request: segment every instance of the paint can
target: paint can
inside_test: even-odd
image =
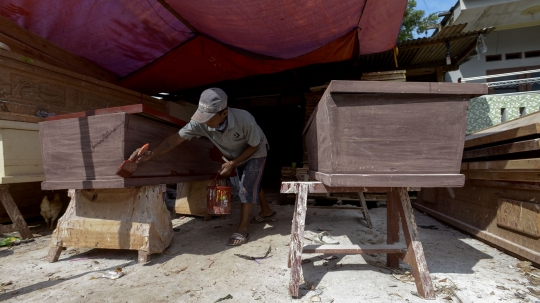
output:
[[[206,208],[207,214],[216,215],[221,215],[230,214],[231,208],[231,195],[232,189],[230,186],[222,185],[217,184],[215,179],[207,188],[207,201]]]

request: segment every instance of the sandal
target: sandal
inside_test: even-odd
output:
[[[271,215],[267,216],[262,216],[259,214],[256,215],[256,216],[251,219],[250,223],[254,224],[258,224],[266,222],[274,222],[277,220],[270,220],[278,214],[274,211],[273,212]]]
[[[247,235],[245,236],[239,233],[233,233],[233,234],[229,239],[226,245],[229,246],[239,246],[245,243],[247,243],[249,237],[249,233],[245,234]]]

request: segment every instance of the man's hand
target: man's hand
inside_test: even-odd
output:
[[[234,162],[232,161],[230,161],[223,164],[221,170],[219,174],[222,176],[226,177],[230,175],[233,171],[236,166]]]
[[[138,148],[133,152],[129,158],[129,160],[135,160],[136,163],[138,163],[150,160],[154,155],[151,151],[146,151],[143,155],[139,156],[138,155],[141,148]]]

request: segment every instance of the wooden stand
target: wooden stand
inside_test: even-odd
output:
[[[18,208],[8,190],[9,186],[4,184],[0,186],[0,201],[4,207],[11,220],[14,223],[10,225],[0,225],[0,233],[5,233],[17,231],[20,233],[22,239],[28,239],[33,237],[33,236],[28,226]]]
[[[133,188],[81,190],[69,190],[69,194],[72,199],[63,217],[58,220],[58,225],[51,238],[50,249],[46,261],[53,262],[57,261],[64,247],[121,249],[138,250],[138,263],[148,263],[150,254],[163,252],[171,243],[173,235],[172,225],[168,211],[163,200],[164,185]]]
[[[387,265],[391,268],[399,268],[399,258],[411,266],[419,295],[426,299],[435,299],[435,294],[414,218],[412,209],[406,188],[398,188],[332,187],[328,187],[319,182],[282,182],[281,193],[296,194],[296,204],[292,224],[290,250],[288,263],[291,270],[291,275],[289,287],[289,294],[294,297],[298,297],[300,280],[302,280],[302,253],[347,254],[380,253],[387,253]],[[387,192],[388,199],[387,204],[387,244],[366,246],[354,245],[313,245],[303,246],[305,221],[307,206],[306,202],[308,193],[328,193],[330,192]],[[399,240],[399,219],[400,217],[407,248],[396,244]]]

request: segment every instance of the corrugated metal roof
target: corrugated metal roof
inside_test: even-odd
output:
[[[381,53],[369,55],[361,55],[359,58],[359,64],[364,71],[375,71],[423,68],[445,66],[447,49],[446,42],[448,41],[450,45],[450,55],[452,59],[452,65],[458,65],[475,49],[478,37],[481,33],[485,36],[495,28],[491,27],[480,30],[463,32],[467,25],[466,23],[443,27],[437,35],[430,37],[404,41],[398,45],[397,68],[395,65],[393,50]]]

